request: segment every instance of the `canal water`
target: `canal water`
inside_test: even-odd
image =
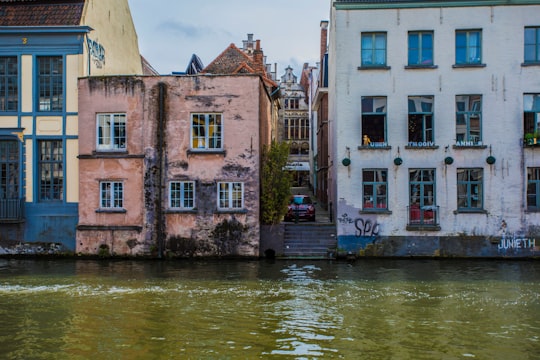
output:
[[[328,261],[163,261],[13,260],[0,259],[0,359],[359,359],[540,359],[540,261],[389,260],[360,260],[352,263]]]

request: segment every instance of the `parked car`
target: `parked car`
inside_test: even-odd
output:
[[[284,218],[285,221],[294,221],[304,219],[304,220],[315,221],[316,219],[316,213],[315,204],[308,195],[293,195],[290,199],[288,206],[288,211]]]

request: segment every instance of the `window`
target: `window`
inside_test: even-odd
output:
[[[309,139],[309,122],[307,118],[286,118],[284,120],[285,134],[285,138],[289,140],[298,140]]]
[[[191,132],[192,134],[191,143],[192,149],[213,150],[222,149],[222,114],[210,113],[208,114],[192,114]]]
[[[481,64],[481,30],[467,30],[465,31],[456,31],[456,65],[462,65]]]
[[[409,32],[408,37],[408,66],[431,66],[434,64],[433,55],[433,32],[425,32],[420,31],[416,32]]]
[[[123,209],[123,195],[124,191],[122,182],[112,181],[104,181],[100,183],[100,207],[104,209]]]
[[[289,98],[285,99],[285,109],[299,109],[299,99],[297,98]]]
[[[126,150],[126,114],[97,114],[97,150],[104,150],[113,151],[116,150]]]
[[[218,182],[218,209],[243,209],[243,189],[244,191],[243,183],[239,182]]]
[[[362,136],[365,140],[366,135],[370,143],[386,143],[386,103],[387,101],[386,97],[362,97]],[[363,145],[367,145],[365,141]]]
[[[413,225],[436,224],[437,214],[437,209],[435,195],[435,169],[409,169],[409,224]]]
[[[39,189],[38,187],[40,201],[58,201],[63,200],[64,181],[63,180],[63,164],[64,158],[62,140],[40,140],[38,143],[39,156],[38,161]]]
[[[195,183],[192,181],[184,181],[180,182],[171,182],[169,188],[169,208],[189,209],[193,209],[195,201]]]
[[[19,178],[20,174],[20,159],[19,148],[20,144],[18,140],[0,140],[0,200],[13,199],[18,199],[20,196],[20,186],[21,186]]]
[[[387,199],[387,169],[367,169],[362,171],[363,181],[363,195],[364,199],[363,204],[363,209],[374,209],[387,210],[388,206]]]
[[[409,146],[434,146],[433,129],[433,110],[434,96],[410,96],[408,99],[408,136]]]
[[[18,111],[18,68],[17,57],[13,56],[14,57],[0,57],[0,111]]]
[[[367,67],[375,67],[386,66],[386,33],[362,33],[361,38],[361,65]]]
[[[460,95],[456,97],[456,145],[482,145],[481,131],[482,111],[482,95]]]
[[[540,94],[525,94],[523,102],[524,104],[524,129],[525,133],[524,138],[531,143],[528,144],[530,145],[534,144],[531,141],[540,137]]]
[[[458,210],[466,211],[469,210],[481,210],[483,207],[483,195],[482,191],[483,175],[483,169],[477,168],[472,169],[457,169],[457,192]]]
[[[540,27],[526,27],[524,31],[524,63],[540,63]]]
[[[530,210],[536,210],[536,211],[540,210],[540,168],[527,168],[527,209]]]
[[[52,111],[62,111],[63,107],[63,59],[60,55],[55,57],[37,57],[38,67],[38,81],[37,81],[39,105],[38,110],[47,112]]]

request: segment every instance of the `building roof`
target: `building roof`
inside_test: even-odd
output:
[[[336,8],[349,9],[364,9],[387,8],[410,8],[433,7],[454,7],[477,6],[511,5],[536,5],[540,4],[540,1],[536,0],[333,0],[333,4]]]
[[[0,0],[0,26],[80,26],[85,0]]]
[[[271,79],[263,63],[262,49],[261,51],[259,46],[251,56],[247,54],[232,43],[207,66],[200,73],[215,74],[256,74],[260,75],[267,86],[274,87],[278,85]]]
[[[238,69],[244,64],[253,69],[252,59],[232,43],[207,66],[203,70],[204,73],[221,74],[232,74],[237,73]]]

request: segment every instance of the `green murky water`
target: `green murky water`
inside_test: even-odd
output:
[[[0,260],[0,359],[349,359],[540,359],[540,262],[383,260],[358,261],[354,263],[318,261],[221,261],[138,262],[134,261],[38,261]]]

